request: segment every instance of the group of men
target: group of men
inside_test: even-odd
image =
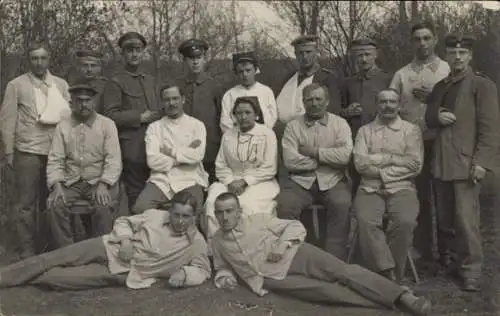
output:
[[[99,76],[100,56],[96,51],[78,52],[81,74],[68,83],[48,71],[50,52],[42,43],[28,49],[31,71],[9,82],[0,113],[1,131],[8,163],[13,165],[19,195],[15,214],[22,261],[0,269],[0,287],[29,283],[77,289],[125,282],[129,288],[147,287],[163,276],[175,287],[200,284],[211,276],[208,248],[193,219],[203,210],[204,189],[215,180],[215,162],[223,131],[232,128],[231,104],[239,96],[257,96],[264,124],[274,129],[281,143],[281,168],[288,173],[278,198],[277,219],[243,216],[236,192],[223,193],[216,198],[215,215],[221,227],[210,246],[217,287],[234,287],[238,277],[260,296],[269,290],[282,291],[307,299],[371,307],[400,305],[416,315],[427,314],[431,304],[394,282],[403,282],[408,251],[413,243],[413,230],[418,226],[415,244],[424,258],[432,260],[432,199],[436,200],[440,262],[459,276],[463,290],[479,291],[482,260],[478,202],[479,186],[487,171],[493,170],[497,144],[498,103],[496,86],[489,79],[470,70],[473,37],[449,34],[446,38],[446,62],[435,54],[437,39],[433,25],[419,22],[412,29],[412,40],[416,58],[393,76],[377,67],[377,43],[365,38],[353,41],[351,51],[359,71],[339,84],[333,75],[319,65],[317,37],[303,35],[292,42],[300,69],[287,79],[275,101],[273,91],[255,80],[259,64],[253,52],[233,55],[234,71],[241,83],[224,94],[221,85],[205,71],[208,43],[197,39],[186,40],[179,48],[189,72],[184,78],[162,84],[157,93],[154,78],[139,69],[147,42],[143,36],[131,31],[118,39],[125,66],[108,79]],[[304,242],[306,231],[298,219],[305,208],[314,203],[323,204],[327,213],[326,252]],[[35,256],[36,209],[46,205],[55,251]],[[75,220],[84,225],[71,209],[82,199],[90,202],[92,238],[77,243],[74,236]],[[358,246],[365,268],[346,263],[352,212],[357,220]],[[115,219],[120,178],[123,182],[132,216]]]

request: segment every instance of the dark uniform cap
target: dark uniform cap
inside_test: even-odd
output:
[[[98,92],[94,87],[87,83],[75,83],[77,84],[73,84],[69,89],[70,94],[83,94],[93,96],[97,94]]]
[[[209,47],[208,43],[202,40],[198,39],[190,39],[185,41],[178,47],[178,49],[179,53],[183,55],[185,57],[197,57],[202,55],[207,51]]]
[[[303,44],[316,44],[318,40],[318,36],[314,35],[303,35],[294,39],[291,43],[292,46],[295,46]]]
[[[88,57],[95,58],[99,59],[103,57],[103,55],[100,51],[94,50],[79,50],[75,52],[75,56],[78,58],[86,58]]]
[[[242,52],[233,54],[232,57],[233,64],[235,65],[239,62],[246,61],[253,63],[255,66],[257,63],[257,58],[254,52],[252,51],[248,52]]]
[[[445,46],[451,48],[461,48],[472,49],[475,39],[473,36],[469,35],[454,34],[450,34],[445,37]]]
[[[148,44],[147,43],[146,39],[140,34],[136,32],[127,32],[119,38],[118,42],[118,46],[121,48],[128,47],[144,47]]]
[[[376,48],[377,47],[377,43],[373,39],[365,37],[363,38],[359,38],[352,41],[351,45],[351,49],[362,48],[364,47],[362,46],[372,46]]]

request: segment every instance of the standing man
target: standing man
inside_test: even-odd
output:
[[[162,116],[157,103],[156,96],[155,80],[151,75],[143,73],[139,68],[143,57],[146,44],[146,40],[141,34],[134,32],[127,32],[118,41],[125,64],[124,69],[113,76],[106,86],[104,92],[104,114],[113,120],[118,128],[123,164],[123,180],[128,198],[129,210],[133,207],[138,196],[143,189],[150,174],[149,168],[146,161],[146,154],[144,138],[148,125]]]
[[[77,82],[81,82],[81,76],[85,79],[86,83],[93,87],[98,92],[95,96],[96,99],[95,112],[102,114],[103,110],[103,102],[102,98],[104,89],[107,83],[107,78],[101,75],[102,69],[102,53],[95,50],[80,50],[75,53],[75,57],[77,58],[77,65],[78,75],[69,76],[68,81],[70,85],[71,85]]]
[[[220,126],[223,133],[233,128],[236,123],[236,119],[232,113],[237,98],[242,97],[253,96],[257,97],[261,112],[264,125],[272,129],[276,123],[277,117],[276,101],[273,91],[267,86],[257,81],[255,77],[259,69],[257,59],[254,52],[233,53],[233,66],[235,74],[238,78],[239,84],[226,91],[222,99],[222,110]]]
[[[435,84],[446,77],[449,73],[449,65],[435,54],[437,38],[434,26],[427,22],[414,24],[411,31],[411,39],[414,52],[414,60],[396,72],[390,86],[398,92],[401,98],[401,106],[400,117],[405,120],[420,126],[423,134],[424,146],[424,163],[421,173],[416,179],[416,184],[420,207],[420,211],[418,219],[418,225],[415,231],[414,245],[424,260],[433,262],[433,231],[432,216],[433,205],[431,205],[432,198],[431,185],[430,159],[432,155],[432,149],[435,136],[435,129],[429,129],[425,122],[425,116],[427,105],[426,99]]]
[[[360,127],[368,123],[374,119],[377,113],[376,97],[378,92],[388,87],[393,76],[377,66],[376,61],[378,55],[376,42],[368,38],[361,38],[353,41],[351,47],[351,53],[359,71],[345,80],[341,88],[341,108],[340,115],[346,119],[350,125],[353,138],[355,138]],[[360,181],[360,175],[357,173],[353,163],[350,164],[350,173],[353,183],[352,191],[355,193]]]
[[[185,105],[184,109],[185,113],[201,121],[205,124],[207,134],[206,149],[205,155],[203,161],[204,169],[209,173],[209,183],[215,182],[215,159],[219,150],[222,133],[220,127],[221,109],[222,87],[219,82],[205,72],[205,67],[207,60],[207,51],[209,47],[205,41],[197,39],[189,39],[181,44],[178,49],[179,53],[184,56],[184,61],[188,69],[188,73],[186,77],[179,80],[179,87],[185,94]]]
[[[327,213],[326,249],[340,259],[345,259],[350,223],[351,191],[346,178],[346,171],[351,155],[353,144],[350,128],[345,119],[327,112],[328,94],[327,89],[316,82],[304,87],[303,97],[306,110],[305,114],[295,119],[287,124],[282,140],[284,166],[288,169],[289,175],[286,185],[282,186],[278,201],[278,217],[285,219],[299,219],[303,209],[314,203],[320,203],[324,205]]]
[[[340,93],[338,88],[333,79],[332,73],[319,65],[318,37],[311,35],[305,35],[294,39],[291,43],[295,50],[296,57],[299,67],[298,71],[291,74],[282,88],[277,98],[278,119],[281,123],[285,124],[297,117],[302,116],[305,112],[302,95],[302,91],[304,87],[314,82],[327,87],[330,100],[327,109],[328,112],[338,114],[340,110]]]
[[[148,165],[151,169],[151,175],[144,189],[139,196],[132,210],[135,215],[149,209],[153,209],[170,201],[176,193],[185,191],[190,193],[196,200],[199,206],[203,205],[204,199],[203,191],[208,185],[208,176],[203,168],[202,161],[205,153],[206,143],[206,130],[204,124],[198,120],[184,113],[183,109],[185,101],[183,93],[176,84],[167,83],[160,88],[160,97],[165,116],[148,127],[145,140]]]
[[[384,89],[378,93],[376,100],[379,109],[377,117],[371,122],[361,127],[357,135],[353,152],[355,166],[362,179],[354,201],[354,208],[358,222],[359,242],[364,265],[368,268],[392,280],[403,280],[408,250],[412,244],[413,234],[419,210],[418,200],[413,181],[420,171],[423,163],[423,147],[420,127],[399,118],[399,96],[394,90]],[[384,229],[383,219],[386,212],[389,220],[386,229]]]
[[[56,248],[67,246],[75,242],[75,233],[72,229],[70,208],[75,201],[82,200],[88,201],[94,211],[91,215],[91,233],[93,237],[111,232],[113,221],[112,213],[118,196],[118,182],[122,169],[121,155],[116,126],[112,120],[95,112],[97,90],[83,81],[74,85],[70,87],[72,115],[59,123],[56,128],[53,137],[47,165],[47,185],[51,191],[47,203],[51,229]],[[75,221],[80,221],[80,217],[76,215]]]
[[[16,184],[16,192],[19,194],[16,205],[15,220],[20,249],[21,259],[35,254],[35,236],[38,228],[36,224],[44,208],[48,193],[46,183],[46,166],[52,135],[56,125],[62,117],[70,114],[68,86],[66,81],[51,74],[49,70],[50,54],[48,47],[40,43],[35,43],[28,48],[27,54],[29,59],[30,71],[9,82],[6,89],[2,106],[0,110],[0,127],[8,165],[13,167]]]
[[[447,35],[446,40],[446,58],[452,69],[450,75],[435,86],[428,100],[429,107],[426,114],[426,121],[429,127],[438,129],[433,155],[432,174],[436,180],[438,220],[438,250],[443,263],[451,263],[451,251],[455,250],[457,255],[456,262],[457,272],[462,281],[462,289],[468,291],[479,291],[483,256],[480,231],[480,218],[479,199],[480,183],[487,171],[491,171],[496,164],[495,158],[498,146],[498,96],[496,86],[490,79],[475,73],[469,66],[472,56],[473,37],[458,35]]]

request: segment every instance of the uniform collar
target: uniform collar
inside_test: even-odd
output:
[[[310,69],[306,71],[302,71],[300,68],[298,72],[300,76],[309,77],[315,74],[320,68],[320,64],[316,62]]]
[[[377,118],[373,121],[376,130],[379,130],[384,128],[387,127],[395,131],[397,131],[401,130],[403,121],[399,115],[398,115],[396,119],[390,123],[388,124],[383,124],[377,115]]]
[[[72,115],[71,115],[73,127],[77,126],[82,123],[86,125],[91,129],[94,123],[97,118],[97,114],[94,110],[93,112],[87,119],[83,121],[79,120]]]
[[[357,74],[357,78],[360,80],[367,80],[374,77],[375,76],[382,71],[381,70],[376,64],[374,67],[369,70],[365,72],[358,72]]]
[[[438,71],[441,60],[436,54],[429,62],[425,63],[423,63],[414,58],[410,65],[413,70],[417,72],[422,70],[423,68],[427,68],[434,72],[434,73]]]
[[[144,78],[145,76],[143,72],[141,70],[140,72],[140,67],[137,67],[137,69],[134,68],[134,69],[131,68],[126,65],[125,64],[124,70],[127,74],[134,78]]]
[[[304,115],[304,123],[305,123],[307,127],[311,127],[317,122],[324,126],[327,126],[329,118],[328,117],[328,113],[325,113],[325,114],[321,119],[317,120],[312,120],[306,115]]]
[[[445,83],[451,83],[449,82],[455,83],[462,80],[463,79],[468,75],[472,74],[473,72],[471,67],[468,67],[467,69],[459,73],[454,75],[450,72],[448,76],[444,79]]]
[[[186,79],[186,82],[189,84],[195,83],[198,85],[202,84],[205,81],[209,78],[209,75],[205,72],[201,72],[198,76],[192,75],[194,74],[189,74]]]

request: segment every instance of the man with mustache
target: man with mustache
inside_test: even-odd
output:
[[[208,59],[207,54],[209,47],[205,41],[197,39],[189,39],[181,44],[178,49],[179,53],[183,56],[185,64],[188,70],[187,76],[178,80],[179,87],[185,94],[185,104],[184,109],[185,113],[199,120],[205,124],[207,136],[206,145],[206,150],[203,162],[204,169],[209,173],[209,183],[215,182],[215,161],[220,145],[222,134],[220,126],[221,112],[221,101],[223,92],[220,83],[207,73],[205,67]]]
[[[427,126],[424,118],[427,106],[427,97],[435,84],[447,76],[450,70],[448,63],[437,56],[435,49],[438,40],[434,26],[428,22],[418,22],[411,29],[411,42],[414,52],[414,57],[413,61],[396,72],[389,86],[398,92],[401,98],[400,102],[401,106],[400,117],[405,120],[420,126],[423,135],[424,145],[424,163],[421,173],[416,179],[416,185],[420,206],[418,225],[415,231],[414,244],[419,253],[425,261],[433,261],[434,257],[432,249],[433,241],[433,230],[432,211],[434,206],[430,203],[435,192],[431,192],[431,183],[432,179],[430,166],[433,143],[435,138],[435,130]]]
[[[422,167],[423,159],[423,149],[422,136],[419,127],[402,119],[399,115],[400,105],[400,97],[396,91],[389,89],[384,89],[378,93],[376,101],[378,106],[378,113],[376,119],[360,128],[356,137],[353,153],[355,166],[361,177],[361,182],[354,201],[354,208],[358,224],[359,238],[359,245],[363,258],[363,262],[369,269],[382,275],[391,280],[402,281],[404,274],[408,250],[411,246],[416,221],[419,211],[419,205],[413,180],[419,173]],[[383,230],[383,219],[386,212],[388,216],[387,229]]]
[[[130,211],[133,207],[137,198],[143,189],[150,174],[150,170],[147,164],[144,139],[147,127],[151,123],[161,118],[162,114],[158,107],[156,92],[156,86],[154,77],[143,72],[140,68],[147,42],[141,34],[134,32],[128,32],[119,38],[118,43],[125,63],[124,68],[112,76],[105,88],[103,102],[104,114],[114,121],[118,129],[123,165],[123,173],[122,178],[128,198],[128,206]]]
[[[315,82],[303,88],[303,101],[305,108],[305,114],[293,120],[287,124],[282,138],[283,156],[284,164],[289,173],[288,181],[282,186],[278,201],[278,217],[285,219],[299,219],[303,209],[314,203],[320,203],[325,206],[327,217],[326,241],[322,239],[318,242],[338,258],[343,260],[346,256],[346,250],[350,225],[351,190],[346,177],[346,171],[351,155],[353,144],[350,128],[346,120],[334,114],[326,112],[330,97],[326,88]]]
[[[187,192],[180,192],[173,197],[165,209],[150,209],[141,214],[116,219],[112,233],[90,239],[0,268],[0,288],[4,288],[25,285],[39,285],[58,290],[79,290],[115,286],[126,286],[131,289],[141,289],[149,287],[160,279],[167,279],[170,286],[176,288],[199,285],[211,276],[210,263],[207,254],[207,246],[203,237],[196,227],[195,220],[198,206],[195,198]]]
[[[185,96],[179,86],[174,83],[166,83],[159,89],[161,102],[165,116],[148,127],[145,138],[147,159],[148,165],[151,170],[151,175],[144,189],[139,196],[132,212],[137,214],[149,209],[154,208],[169,201],[176,193],[186,191],[195,197],[198,205],[203,205],[204,190],[208,185],[208,176],[203,167],[202,161],[205,153],[206,143],[206,129],[202,122],[184,113]]]
[[[304,243],[305,229],[299,221],[264,217],[257,214],[247,217],[243,215],[236,195],[227,192],[219,195],[215,203],[215,215],[220,224],[220,228],[214,236],[213,243],[215,277],[214,282],[217,288],[232,289],[238,285],[237,275],[256,295],[265,296],[269,291],[287,294],[306,301],[355,306],[369,308],[392,308],[397,307],[416,316],[424,316],[430,314],[431,304],[426,298],[415,296],[410,290],[357,265],[350,265],[330,254],[308,243]]]
[[[480,226],[479,194],[481,182],[487,171],[491,171],[495,168],[498,149],[498,97],[496,85],[488,78],[473,71],[470,66],[474,37],[458,34],[450,34],[445,38],[446,58],[452,70],[449,76],[436,84],[428,100],[426,119],[428,126],[437,129],[437,136],[432,157],[432,174],[436,180],[437,201],[438,249],[442,262],[447,264],[453,274],[457,274],[461,281],[461,288],[466,291],[479,291],[483,259]]]
[[[92,236],[99,236],[111,231],[113,222],[112,213],[118,194],[118,180],[122,170],[121,155],[116,126],[112,120],[95,112],[97,90],[83,80],[81,84],[76,84],[70,87],[72,115],[58,124],[54,133],[48,157],[47,170],[47,184],[51,192],[47,201],[48,211],[48,218],[56,248],[67,246],[75,242],[74,232],[72,228],[71,209],[73,202],[80,200],[88,200],[94,209],[91,216]],[[80,221],[80,217],[76,214],[73,220]]]

